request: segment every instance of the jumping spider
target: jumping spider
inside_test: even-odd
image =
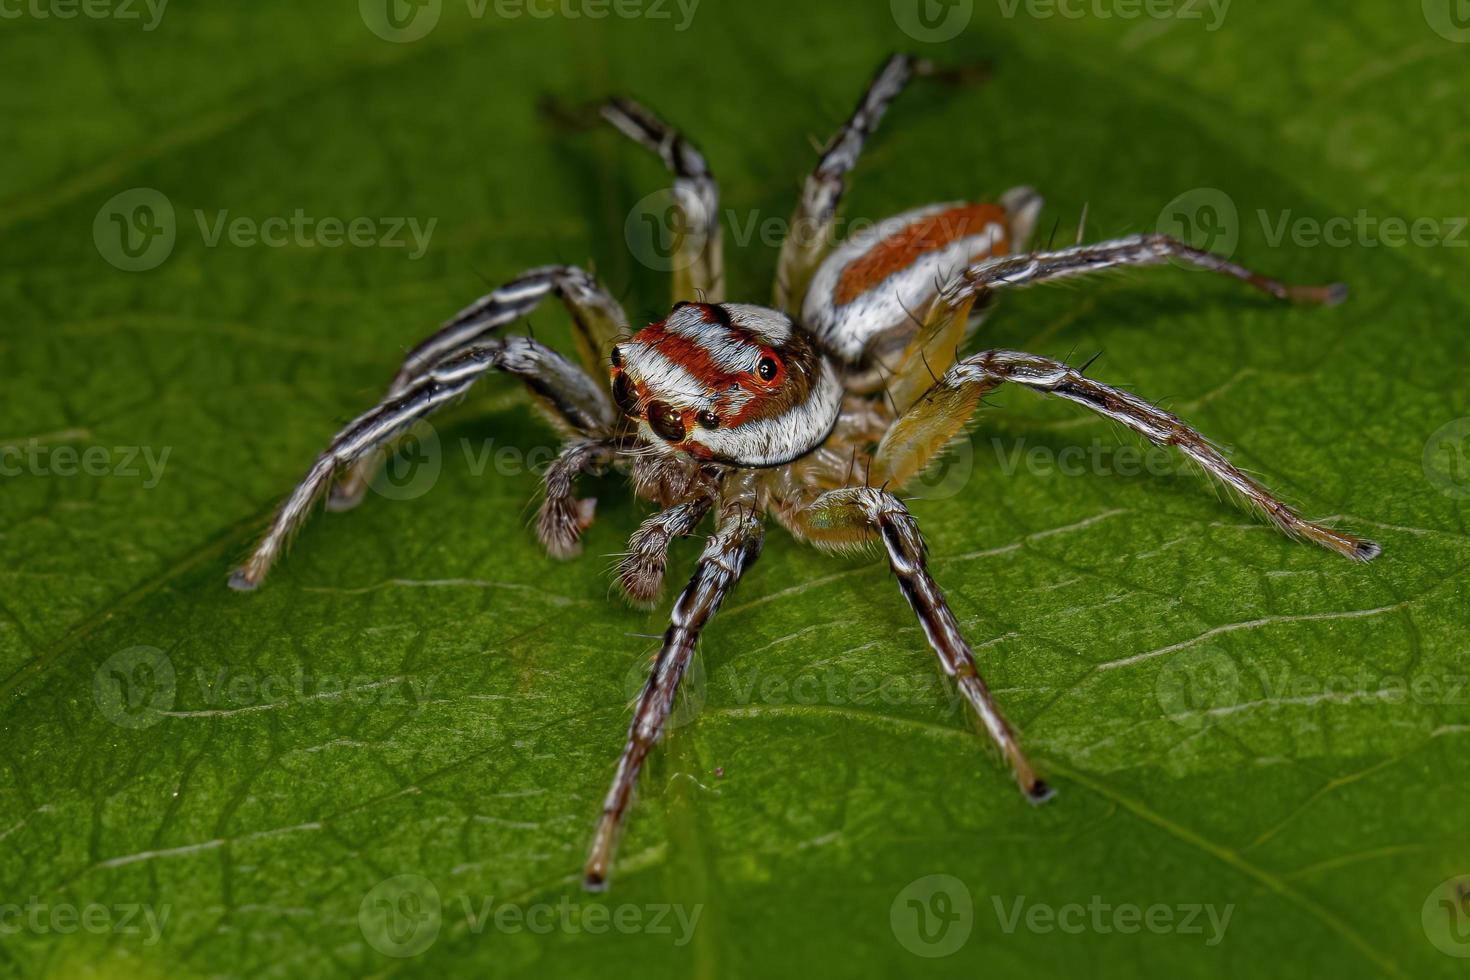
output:
[[[257,587],[323,490],[333,511],[359,503],[384,446],[414,421],[460,398],[491,369],[517,375],[568,440],[547,473],[536,530],[548,553],[561,559],[576,555],[594,503],[573,496],[575,478],[614,466],[630,474],[636,494],[661,509],[635,531],[618,569],[622,588],[633,602],[652,605],[660,595],[670,543],[692,534],[711,511],[715,521],[693,576],[673,606],[671,622],[641,693],[584,870],[587,888],[604,888],[621,824],[643,763],[664,727],[701,630],[759,555],[767,512],[798,539],[835,552],[877,541],[946,673],[954,679],[1033,803],[1050,797],[992,697],[943,594],[926,567],[925,545],[915,520],[896,494],[963,430],[985,395],[1007,381],[1067,399],[1126,426],[1157,445],[1174,446],[1285,531],[1362,562],[1376,557],[1379,545],[1302,519],[1182,421],[1130,393],[1098,382],[1054,359],[1006,350],[958,356],[997,291],[1118,268],[1176,262],[1230,276],[1279,299],[1333,305],[1346,296],[1343,286],[1292,287],[1169,237],[1150,234],[1055,250],[1027,251],[1042,199],[1029,188],[1012,189],[993,204],[947,203],[907,211],[879,225],[874,234],[827,248],[848,175],[889,104],[915,75],[935,74],[925,61],[896,55],[885,63],[806,181],[790,235],[781,250],[773,307],[726,302],[717,185],[698,149],[644,107],[620,98],[599,107],[603,119],[659,155],[673,175],[673,202],[680,221],[670,315],[632,334],[620,304],[586,272],[567,266],[538,267],[475,302],[410,352],[381,402],[341,430],[279,510],[266,534],[229,583],[238,590]],[[499,333],[554,293],[571,313],[583,368],[531,338]],[[594,379],[610,370],[611,388]]]

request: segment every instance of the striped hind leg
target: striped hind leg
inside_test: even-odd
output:
[[[885,61],[868,86],[853,113],[828,142],[816,167],[806,178],[803,190],[780,254],[775,287],[775,305],[795,317],[799,312],[812,276],[833,245],[836,217],[846,190],[846,176],[854,169],[869,137],[873,135],[891,103],[915,76],[934,76],[951,82],[983,77],[989,70],[984,64],[960,69],[941,69],[926,60],[896,53]]]
[[[979,672],[977,662],[942,592],[928,571],[925,544],[915,519],[893,493],[871,488],[845,488],[822,493],[790,513],[793,532],[822,548],[841,549],[876,539],[881,542],[901,591],[916,615],[947,676],[954,681],[1010,767],[1023,793],[1031,802],[1040,803],[1052,796],[1052,790],[1037,774]]]
[[[1007,381],[1069,400],[1123,425],[1159,446],[1174,446],[1216,480],[1261,510],[1275,525],[1290,536],[1313,542],[1356,561],[1369,561],[1380,553],[1378,544],[1307,521],[1238,468],[1197,431],[1169,413],[1124,390],[1097,382],[1057,360],[1013,351],[991,350],[963,359],[943,375],[912,408],[889,429],[875,452],[869,478],[873,483],[901,487],[961,431],[985,395]]]
[[[584,887],[591,891],[606,888],[621,825],[630,805],[641,769],[671,714],[679,685],[693,657],[701,631],[759,556],[763,532],[751,500],[726,500],[721,507],[717,530],[709,538],[693,576],[673,607],[671,621],[635,706],[633,720],[598,822],[590,852],[584,868]]]
[[[482,297],[445,322],[440,329],[410,350],[384,396],[385,401],[403,394],[436,365],[484,341],[504,327],[532,313],[551,294],[560,299],[571,316],[579,355],[586,370],[595,379],[606,375],[608,353],[615,338],[628,330],[628,320],[620,304],[588,273],[572,266],[550,265],[532,269]],[[361,502],[380,458],[372,453],[350,466],[331,486],[326,506],[333,511],[347,511]]]
[[[673,302],[724,302],[726,289],[722,231],[719,210],[719,186],[697,146],[646,107],[628,98],[614,98],[598,107],[601,117],[627,136],[658,155],[673,176],[672,207],[665,219],[672,228],[655,229],[655,233],[672,232]]]
[[[612,407],[602,388],[571,362],[528,337],[488,338],[484,343],[435,364],[397,394],[388,397],[339,431],[274,515],[268,529],[245,562],[230,578],[231,587],[245,592],[258,586],[310,513],[313,505],[337,475],[367,458],[374,458],[412,423],[461,398],[487,371],[498,370],[518,376],[558,414],[566,428],[610,438],[613,420]]]

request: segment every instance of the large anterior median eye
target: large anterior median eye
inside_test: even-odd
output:
[[[680,413],[667,403],[655,401],[648,406],[648,423],[657,435],[669,442],[678,442],[683,440],[686,429]]]

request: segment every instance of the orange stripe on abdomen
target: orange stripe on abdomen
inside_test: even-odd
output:
[[[845,305],[875,286],[912,265],[925,254],[942,249],[956,241],[983,232],[988,225],[995,225],[1001,230],[998,239],[991,247],[990,254],[1003,254],[1008,248],[1005,209],[995,204],[976,204],[957,207],[921,218],[894,234],[879,241],[844,269],[838,281],[833,298],[837,306]]]

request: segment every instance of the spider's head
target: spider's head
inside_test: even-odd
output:
[[[612,395],[619,410],[638,423],[644,442],[667,451],[686,453],[693,458],[742,466],[771,466],[791,461],[821,444],[836,421],[843,389],[834,369],[801,330],[781,312],[754,305],[679,303],[665,320],[652,324],[612,350]]]

